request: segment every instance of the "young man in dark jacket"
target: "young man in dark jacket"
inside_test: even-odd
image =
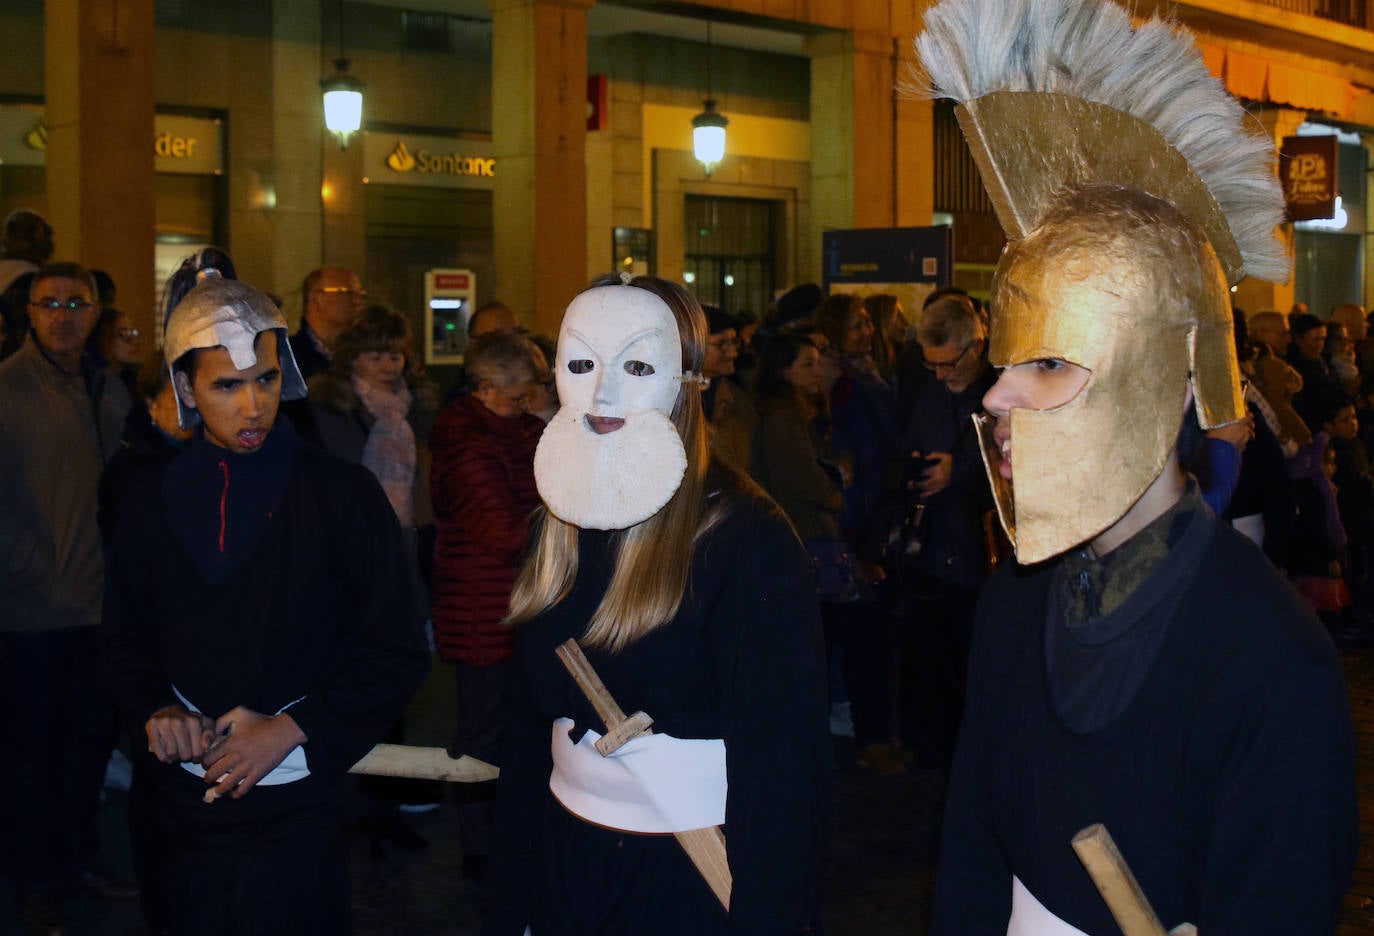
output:
[[[427,671],[427,652],[410,596],[411,579],[394,514],[372,474],[302,442],[277,414],[281,398],[305,395],[280,315],[266,296],[240,282],[209,279],[187,295],[168,321],[165,348],[184,425],[202,424],[201,434],[123,514],[110,555],[104,620],[112,638],[107,673],[125,717],[159,763],[148,763],[173,838],[167,868],[168,914],[173,932],[344,933],[348,928],[347,851],[341,844],[340,780],[401,712]]]

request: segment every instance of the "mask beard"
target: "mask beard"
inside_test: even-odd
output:
[[[679,489],[686,467],[686,452],[676,428],[666,416],[655,410],[627,416],[621,429],[603,435],[595,433],[585,422],[585,412],[563,408],[553,417],[540,438],[533,462],[537,489],[550,512],[559,519],[583,529],[622,530],[655,516]]]

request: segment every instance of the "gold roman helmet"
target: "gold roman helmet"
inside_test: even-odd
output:
[[[1001,518],[1021,563],[1041,561],[1090,540],[1114,524],[1136,503],[1172,457],[1191,386],[1204,429],[1234,422],[1245,415],[1234,348],[1228,286],[1249,275],[1285,280],[1289,257],[1273,233],[1284,212],[1272,143],[1244,128],[1244,112],[1209,73],[1187,34],[1156,18],[1134,27],[1126,10],[1106,0],[945,0],[929,12],[917,48],[931,81],[925,93],[957,99],[957,115],[1009,243],[994,276],[989,358],[999,368],[1041,359],[1063,359],[1092,372],[1076,398],[1052,410],[1011,410],[1016,470],[1010,483],[1001,478],[989,419],[979,422],[984,458]]]

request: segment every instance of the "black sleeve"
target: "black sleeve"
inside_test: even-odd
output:
[[[731,933],[789,936],[818,929],[818,891],[823,845],[829,818],[831,769],[825,660],[819,612],[806,554],[786,523],[756,510],[742,519],[755,528],[740,538],[744,550],[735,575],[712,609],[712,628],[718,635],[728,783],[725,830],[733,887],[729,921]]]
[[[989,623],[997,608],[1014,597],[995,587],[1001,576],[992,578],[980,601],[967,681],[965,708],[948,782],[929,936],[1005,936],[1011,912],[1011,872],[1004,860],[991,823],[992,817],[988,803],[991,783],[995,780],[986,757],[986,741],[981,722],[989,695],[1000,688],[989,677],[985,663],[996,642],[988,637]]]
[[[133,739],[142,738],[145,721],[156,711],[177,702],[166,672],[160,636],[150,602],[153,583],[158,572],[156,557],[160,536],[143,521],[154,509],[145,499],[129,511],[127,519],[119,525],[106,556],[105,583],[102,625],[106,637],[105,680]]]
[[[1201,776],[1216,776],[1215,789],[1203,790],[1200,810],[1213,813],[1211,840],[1205,857],[1201,917],[1193,922],[1205,934],[1292,933],[1333,933],[1357,855],[1359,822],[1355,781],[1355,744],[1346,691],[1339,664],[1328,644],[1324,653],[1292,654],[1258,669],[1242,657],[1218,673],[1209,687],[1206,715],[1192,727],[1193,746],[1202,759]]]
[[[353,505],[347,510],[334,510],[328,515],[341,521],[335,556],[319,559],[342,563],[348,570],[344,580],[353,584],[352,619],[340,632],[347,645],[340,650],[333,668],[297,703],[287,710],[308,738],[305,749],[310,770],[340,775],[361,758],[399,717],[426,676],[430,665],[421,622],[414,610],[413,578],[398,522],[378,483],[367,469],[347,465],[346,483],[333,487],[328,503]]]
[[[514,668],[497,793],[490,859],[483,891],[490,904],[481,929],[482,936],[522,936],[532,917],[533,883],[537,878],[534,868],[539,842],[540,804],[547,791],[548,779],[552,771],[551,724],[538,716],[533,706],[518,654]]]

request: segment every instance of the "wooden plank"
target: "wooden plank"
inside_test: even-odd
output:
[[[350,773],[452,782],[471,783],[493,780],[499,776],[499,770],[496,766],[467,755],[454,759],[441,747],[421,747],[393,744],[378,744],[351,768]]]
[[[496,766],[466,755],[456,759],[452,758],[445,749],[437,747],[422,747],[383,743],[377,745],[349,769],[349,773],[448,782],[473,783],[497,779],[500,771]],[[204,794],[203,801],[209,805],[219,797],[211,787]]]

